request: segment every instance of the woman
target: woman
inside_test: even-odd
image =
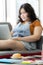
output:
[[[15,28],[12,32],[12,39],[4,40],[0,40],[0,49],[8,49],[9,48],[13,50],[21,50],[19,51],[23,50],[27,50],[36,49],[36,43],[35,42],[40,39],[42,31],[42,28],[40,22],[36,16],[34,10],[30,4],[26,3],[24,4],[20,7],[19,14],[19,22]]]

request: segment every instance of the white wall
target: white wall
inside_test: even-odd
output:
[[[40,0],[40,18],[42,26],[43,28],[43,0]],[[43,36],[43,31],[42,34]]]
[[[40,0],[40,18],[42,26],[43,26],[43,0]]]

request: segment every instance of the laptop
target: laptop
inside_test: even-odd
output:
[[[1,24],[0,27],[0,40],[6,40],[10,38],[11,38],[10,31],[8,24]]]

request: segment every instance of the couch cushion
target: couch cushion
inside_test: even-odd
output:
[[[36,43],[37,49],[41,49],[42,51],[42,46],[43,40],[43,36],[41,36],[40,41],[39,39]]]

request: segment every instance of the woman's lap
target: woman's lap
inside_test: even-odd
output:
[[[9,48],[13,50],[26,50],[24,46],[21,41],[14,40],[8,39],[10,40],[0,40],[0,49],[5,49]]]
[[[31,46],[32,47],[29,42],[19,41],[10,39],[8,40],[0,40],[0,48],[4,49],[5,48],[10,48],[16,50],[31,50]],[[33,47],[34,45],[36,43],[33,43]]]

